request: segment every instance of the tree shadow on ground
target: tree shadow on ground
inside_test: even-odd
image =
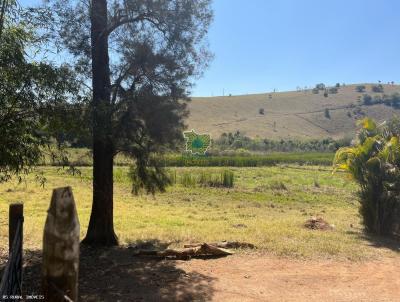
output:
[[[215,279],[197,272],[186,272],[176,266],[181,261],[165,260],[134,256],[132,248],[127,247],[101,248],[95,249],[81,245],[79,287],[79,301],[110,301],[114,302],[122,301],[208,301],[212,299]],[[41,251],[28,251],[25,254],[24,289],[25,294],[40,294]]]
[[[386,248],[394,251],[400,253],[400,240],[399,238],[395,238],[380,236],[368,233],[363,233],[360,235],[362,239],[369,241],[371,246],[378,248]]]
[[[357,237],[368,242],[370,246],[378,248],[385,248],[400,253],[400,238],[397,238],[381,236],[366,232],[362,230],[360,231],[347,231],[346,234],[353,235],[351,236]]]

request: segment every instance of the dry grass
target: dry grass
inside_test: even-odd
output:
[[[189,105],[190,115],[187,121],[189,128],[202,133],[209,133],[215,138],[224,132],[233,132],[239,130],[249,136],[274,139],[287,138],[323,138],[327,137],[340,138],[348,134],[354,133],[356,119],[362,117],[353,113],[354,109],[349,107],[360,105],[359,97],[364,94],[355,91],[356,85],[350,85],[340,88],[337,94],[331,94],[325,99],[322,91],[318,94],[313,94],[310,90],[306,92],[289,92],[245,95],[239,96],[221,97],[194,98]],[[381,105],[361,106],[361,110],[367,115],[379,121],[390,118],[397,110]],[[383,85],[385,95],[400,91],[400,86]],[[377,95],[371,92],[371,85],[366,84],[366,94]],[[329,109],[331,119],[325,118],[325,109]],[[264,108],[265,114],[260,116],[259,108]]]
[[[232,168],[236,177],[234,189],[214,188],[186,188],[180,185],[170,187],[166,193],[154,196],[132,197],[125,167],[115,168],[115,228],[122,244],[126,244],[139,240],[157,239],[179,245],[184,243],[223,240],[245,241],[256,244],[261,251],[283,256],[306,258],[340,258],[357,259],[376,258],[382,255],[394,254],[393,249],[371,247],[373,242],[365,238],[362,232],[357,213],[358,207],[355,194],[356,186],[341,174],[331,175],[330,171],[317,167],[280,166],[263,168]],[[0,185],[1,198],[0,205],[0,239],[4,249],[7,242],[7,232],[8,202],[23,201],[25,205],[25,223],[24,232],[25,248],[35,249],[41,247],[42,234],[47,208],[49,204],[52,188],[67,185],[72,185],[77,204],[81,227],[82,238],[87,228],[91,206],[91,168],[82,168],[82,178],[58,173],[56,168],[43,168],[48,181],[43,189],[29,177],[26,183],[18,184],[12,182]],[[312,231],[304,228],[304,222],[312,215],[321,215],[336,228],[332,231]],[[224,168],[177,168],[177,174],[188,172],[199,175],[203,170],[214,173]]]

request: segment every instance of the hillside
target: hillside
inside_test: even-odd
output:
[[[322,91],[314,95],[311,90],[233,96],[207,97],[194,97],[189,104],[190,115],[186,122],[189,128],[201,133],[210,133],[214,138],[219,137],[222,133],[234,132],[238,130],[248,136],[274,139],[303,138],[340,138],[354,133],[356,121],[366,115],[381,121],[389,118],[395,114],[400,115],[400,111],[381,104],[369,106],[362,105],[361,97],[365,93],[359,93],[354,88],[360,84],[340,87],[337,94],[330,94],[325,98]],[[366,88],[366,93],[372,96],[376,95],[391,94],[400,91],[400,85],[384,85],[384,93],[371,93],[371,84],[364,84]],[[325,109],[329,110],[330,118],[325,117]],[[264,115],[259,113],[260,108],[264,108]]]

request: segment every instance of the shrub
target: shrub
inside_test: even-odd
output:
[[[399,93],[395,93],[391,95],[390,96],[386,95],[383,96],[382,103],[388,106],[390,106],[394,108],[399,109],[400,107],[400,95]]]
[[[385,124],[378,126],[372,119],[366,118],[361,122],[362,128],[357,137],[358,141],[355,146],[342,148],[338,150],[335,156],[334,163],[335,170],[342,170],[348,172],[358,183],[360,187],[360,212],[366,230],[381,235],[400,235],[400,153],[399,128],[393,127],[391,123]]]
[[[335,87],[338,88],[340,88],[341,84],[340,86],[340,83],[336,83]]]
[[[328,97],[328,92],[326,90],[324,93],[324,97]]]
[[[330,94],[334,94],[338,93],[338,88],[336,87],[332,87],[328,89],[328,91]]]
[[[325,90],[326,86],[325,88],[325,84],[321,83],[320,83],[316,85],[315,88],[316,89],[321,90]]]
[[[269,187],[271,190],[275,190],[282,191],[282,190],[287,191],[288,189],[286,185],[281,181],[276,181],[272,182],[269,186]]]
[[[366,85],[357,85],[359,86],[355,86],[357,87],[355,88],[357,92],[361,93],[365,92],[366,87],[364,86]]]
[[[184,173],[181,178],[181,184],[185,187],[194,187],[197,185],[204,187],[221,187],[230,188],[234,187],[234,172],[229,170],[225,170],[217,174],[208,172],[203,172],[197,177],[188,172]]]
[[[185,187],[194,187],[196,184],[196,180],[194,176],[192,176],[192,174],[188,172],[184,172],[181,178],[181,184]]]
[[[368,106],[373,104],[373,100],[371,96],[367,94],[364,94],[363,97],[363,104]]]
[[[371,87],[371,91],[375,93],[383,93],[384,91],[384,89],[382,85],[380,84],[378,85],[374,85]]]
[[[331,118],[329,109],[327,107],[324,112],[324,116],[329,119]]]
[[[264,115],[264,108],[260,108],[259,110],[259,114],[262,115]]]
[[[228,170],[224,170],[222,174],[222,186],[228,188],[232,188],[234,185],[234,173],[232,171]]]

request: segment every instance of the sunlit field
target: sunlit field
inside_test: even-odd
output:
[[[186,187],[179,182],[168,188],[166,193],[160,193],[155,196],[147,195],[135,196],[131,194],[131,187],[127,167],[115,167],[115,180],[114,213],[115,229],[121,244],[131,244],[135,242],[154,239],[164,242],[170,242],[172,246],[181,246],[185,243],[219,241],[225,240],[249,242],[257,246],[256,252],[302,258],[330,258],[360,260],[395,253],[388,249],[372,247],[372,239],[363,234],[358,213],[357,186],[342,173],[332,175],[330,167],[288,165],[271,167],[239,168],[169,168],[178,177],[189,174],[196,177],[203,172],[218,174],[227,169],[234,172],[234,188],[218,188],[195,185]],[[81,227],[81,239],[85,234],[88,224],[91,207],[91,168],[81,168],[82,176],[72,176],[54,167],[41,168],[47,180],[44,187],[40,187],[32,173],[23,183],[12,181],[0,185],[1,198],[0,205],[1,224],[0,233],[2,248],[7,248],[8,238],[8,203],[21,201],[25,203],[24,245],[26,249],[41,249],[42,232],[53,187],[72,186],[78,210]],[[312,216],[320,216],[335,226],[334,230],[326,231],[305,229],[304,222]]]

